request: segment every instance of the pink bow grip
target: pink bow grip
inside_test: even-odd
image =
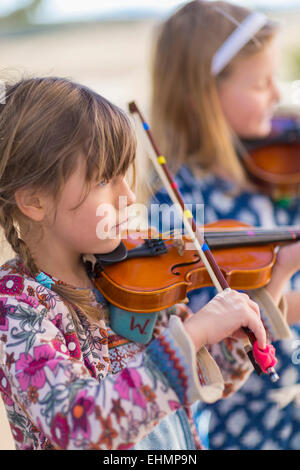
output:
[[[275,347],[271,344],[267,345],[265,349],[260,349],[256,340],[253,345],[253,356],[255,360],[261,368],[264,373],[267,373],[267,369],[277,364],[277,360],[275,356],[276,352]]]

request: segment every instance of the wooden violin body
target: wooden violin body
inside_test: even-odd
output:
[[[243,140],[242,142],[246,150],[240,156],[244,166],[250,178],[261,190],[270,194],[275,198],[294,197],[299,194],[300,186],[300,116],[278,116],[272,120],[272,130],[269,136],[263,139],[253,139]]]
[[[149,258],[145,257],[130,259],[104,266],[95,281],[97,287],[105,297],[114,305],[125,310],[146,313],[161,310],[183,301],[191,290],[213,285],[211,279],[196,250],[191,248],[192,244],[188,238],[183,236],[184,251],[182,255],[178,254],[178,243],[174,240],[164,240],[166,253]],[[277,232],[266,241],[265,231],[258,229],[263,239],[256,241],[254,235],[254,230],[246,224],[232,220],[222,220],[205,226],[204,235],[222,272],[231,288],[239,290],[248,290],[262,287],[269,282],[273,266],[276,260],[275,245],[282,241],[287,241],[295,239],[296,235],[287,231],[287,235],[281,235]],[[133,238],[129,237],[123,241],[128,251],[142,245],[145,240],[141,237],[137,238],[136,233]]]

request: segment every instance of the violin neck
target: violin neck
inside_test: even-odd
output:
[[[270,229],[261,229],[233,230],[227,230],[215,232],[205,230],[204,235],[208,245],[212,248],[228,248],[238,246],[254,246],[270,244],[278,245],[282,243],[290,242],[300,240],[300,230],[283,226],[282,228]]]

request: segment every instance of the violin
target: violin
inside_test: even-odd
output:
[[[272,121],[272,130],[267,138],[259,139],[243,139],[241,143],[243,148],[238,152],[241,161],[250,179],[259,187],[261,191],[269,194],[276,200],[290,202],[290,200],[299,195],[300,185],[300,115],[277,115]]]
[[[191,290],[214,285],[197,251],[191,248],[191,239],[183,234],[182,240],[174,239],[164,240],[161,235],[153,239],[144,239],[145,235],[134,232],[123,241],[123,247],[118,248],[119,255],[95,255],[98,261],[97,274],[95,281],[96,286],[109,302],[123,310],[142,313],[154,312],[168,308],[177,303],[186,302],[187,295]],[[234,220],[222,220],[205,225],[204,232],[214,257],[230,287],[237,290],[253,290],[264,286],[269,282],[276,259],[275,247],[280,244],[300,240],[300,231],[289,227],[285,227],[273,229],[255,229],[248,225]]]
[[[148,154],[161,179],[167,190],[170,197],[182,218],[186,230],[198,257],[191,259],[195,264],[201,260],[213,284],[219,293],[230,287],[224,275],[209,246],[207,239],[202,236],[190,211],[186,209],[183,199],[167,165],[166,159],[160,152],[154,140],[149,126],[134,102],[129,104],[129,111],[139,119],[147,136],[147,143],[151,145]],[[161,289],[161,281],[160,276],[163,270],[160,261],[153,272],[153,280],[160,282],[154,288],[154,296],[147,290],[150,280],[149,261],[143,271],[138,271],[138,264],[135,260],[131,267],[131,275],[136,283],[139,279],[143,279],[143,285],[139,288],[143,300],[138,300],[136,296],[132,305],[134,309],[138,309],[137,315],[148,315],[142,312],[146,300],[151,300],[150,315],[155,311],[162,308],[158,301],[158,289],[164,294],[168,291],[167,305],[171,302],[172,306],[180,299],[185,298],[187,290],[187,282],[179,281],[175,290],[174,278]],[[258,374],[267,373],[272,382],[276,382],[279,378],[274,366],[277,362],[275,355],[275,348],[270,344],[263,350],[258,347],[256,337],[249,328],[242,327],[248,339],[244,341],[244,348],[254,368]],[[118,288],[126,283],[129,272],[125,269],[119,283],[113,280],[111,284],[111,296],[108,292],[107,278],[102,272],[102,265],[99,279],[96,283],[97,287],[112,304],[125,293]],[[142,327],[135,324],[134,312],[127,316],[128,329],[132,330],[137,326],[142,334],[147,325],[148,318]],[[151,241],[145,244],[155,251],[162,250],[166,259],[169,253],[165,245],[161,243],[157,245]],[[127,247],[122,242],[117,249],[117,255],[126,258]],[[179,266],[169,265],[173,270],[172,275],[178,276],[185,263],[177,263]],[[115,327],[119,326],[120,317],[119,308],[115,315],[110,315],[112,328],[116,331],[112,324],[112,316],[116,320]],[[193,273],[186,279],[194,285],[198,285],[194,282]],[[114,253],[107,255],[106,260],[114,257]],[[120,273],[120,264],[119,262],[116,272]],[[141,251],[148,253],[144,245]],[[123,299],[119,305],[125,306]],[[149,313],[149,303],[146,307]]]

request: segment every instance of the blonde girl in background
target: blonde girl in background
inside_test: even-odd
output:
[[[110,306],[95,287],[94,280],[100,266],[94,254],[109,253],[118,248],[128,209],[136,199],[125,178],[135,159],[135,137],[128,119],[122,111],[89,88],[67,79],[55,77],[26,77],[17,81],[5,82],[6,100],[0,107],[0,220],[8,243],[17,255],[0,267],[0,389],[17,449],[192,449],[201,448],[191,415],[191,405],[197,401],[211,402],[236,391],[252,372],[252,367],[242,347],[240,326],[248,326],[256,335],[259,347],[264,348],[266,344],[266,333],[261,320],[259,306],[246,295],[230,290],[218,295],[193,316],[183,304],[160,313],[147,342],[129,340],[126,328],[114,332],[110,326]],[[281,311],[270,302],[269,311],[281,318]],[[105,204],[106,216],[97,211]],[[295,266],[291,267],[289,275],[294,274]]]
[[[153,81],[151,111],[151,128],[159,147],[176,174],[176,181],[186,203],[204,204],[204,224],[220,219],[235,219],[255,226],[300,225],[299,201],[295,199],[287,208],[281,205],[255,187],[249,180],[239,159],[237,149],[241,147],[241,139],[261,138],[267,136],[271,129],[271,120],[280,97],[275,80],[278,66],[278,53],[276,41],[278,26],[264,15],[227,2],[195,0],[186,4],[162,24],[155,44],[152,74]],[[288,308],[288,322],[293,325],[294,339],[285,344],[277,344],[280,361],[281,381],[275,386],[283,389],[273,392],[265,378],[252,377],[242,389],[230,400],[207,407],[204,414],[199,408],[195,413],[196,424],[201,428],[204,417],[206,426],[210,415],[210,448],[217,449],[291,449],[300,448],[299,411],[297,407],[300,373],[299,366],[292,360],[295,346],[295,338],[299,338],[299,307],[300,295],[297,291],[300,276],[295,275],[292,281],[291,289],[285,298]],[[195,311],[208,301],[215,293],[214,287],[191,292],[189,306]],[[280,333],[270,319],[264,318],[265,325],[274,339],[279,338]],[[170,202],[164,189],[156,193],[155,202],[163,203]],[[287,266],[291,259],[279,251],[278,263]],[[277,303],[279,299],[277,293],[268,288]],[[286,283],[286,275],[281,282]]]

